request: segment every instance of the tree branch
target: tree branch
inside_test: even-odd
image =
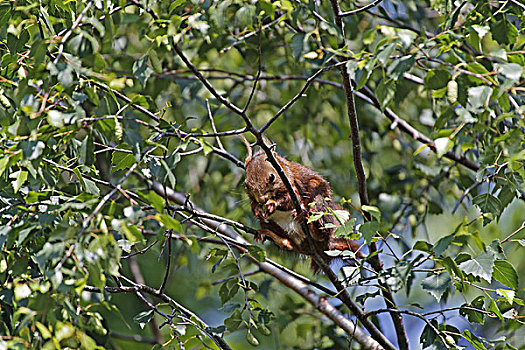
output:
[[[338,17],[344,17],[349,16],[362,12],[366,11],[376,6],[382,2],[384,0],[376,0],[367,5],[350,11],[344,12],[337,14]]]
[[[368,330],[374,335],[373,338],[369,336],[328,303],[325,303],[325,299],[318,296],[309,289],[306,288],[306,283],[290,273],[275,263],[268,259],[264,262],[260,262],[256,259],[248,255],[252,262],[259,266],[260,269],[275,277],[280,281],[304,297],[317,308],[331,319],[338,325],[351,335],[353,334],[357,341],[364,347],[368,349],[374,349],[379,348],[379,344],[388,349],[396,349],[393,345],[369,322],[361,311],[357,316],[364,324],[369,325]],[[202,220],[202,224],[192,221],[201,228],[215,234],[222,235],[223,238],[229,239],[228,243],[235,245],[238,249],[242,249],[247,252],[245,245],[248,243],[234,232],[223,222],[204,217],[211,215],[204,212],[200,209],[192,204],[191,206],[195,212],[203,214]],[[187,204],[188,200],[184,195],[164,186],[156,181],[152,181],[151,188],[158,194],[173,201],[178,204],[183,205]],[[348,294],[346,290],[340,286],[343,295]]]
[[[361,149],[358,120],[355,107],[354,90],[349,75],[345,66],[341,66],[340,68],[347,104],[347,110],[351,131],[351,135],[353,147],[353,161],[357,176],[359,193],[361,205],[369,205],[366,183],[366,178],[361,156]],[[399,347],[404,350],[409,350],[408,338],[405,331],[401,314],[392,312],[390,314],[396,331]],[[341,34],[342,40],[338,46],[342,47],[346,46],[345,34],[343,23],[340,15],[340,9],[338,0],[330,0],[331,5],[335,16],[335,23]],[[379,281],[382,286],[382,292],[388,307],[397,308],[393,295],[388,285]],[[378,272],[382,270],[382,264],[378,253],[370,258],[370,262],[373,268]],[[376,252],[377,248],[374,242],[370,242],[369,247],[371,254]],[[367,221],[371,220],[370,214],[366,212],[364,216]]]

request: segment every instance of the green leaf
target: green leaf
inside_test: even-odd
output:
[[[490,24],[491,31],[493,39],[497,41],[501,45],[513,44],[517,41],[518,32],[517,28],[511,23],[507,20],[505,16],[500,20]]]
[[[138,325],[142,328],[140,329],[144,329],[145,325],[150,322],[154,315],[154,310],[150,310],[139,313],[135,316],[134,317],[133,319],[135,323],[140,324]]]
[[[433,69],[428,72],[424,79],[425,85],[426,88],[435,90],[440,89],[446,87],[451,78],[451,76],[449,72],[445,70],[439,69]]]
[[[130,242],[135,243],[141,242],[145,240],[140,230],[134,225],[129,225],[125,223],[123,223],[120,227],[123,232],[125,236]]]
[[[488,311],[492,312],[501,320],[505,319],[504,318],[496,302],[489,296],[490,300],[490,302],[487,309],[488,309]]]
[[[472,199],[473,203],[478,206],[483,213],[491,213],[496,217],[501,213],[502,205],[499,199],[495,197],[488,193],[487,193],[476,196]]]
[[[90,166],[94,164],[95,158],[94,149],[93,136],[91,132],[89,132],[87,137],[85,137],[81,144],[79,151],[79,163],[88,166]]]
[[[114,172],[120,170],[124,170],[129,169],[132,165],[136,163],[137,161],[133,154],[115,151],[112,155],[112,161],[113,165],[112,170]]]
[[[138,193],[142,199],[143,199],[149,204],[156,210],[160,213],[164,212],[165,203],[165,199],[153,191],[149,191],[145,193],[143,192],[138,192]]]
[[[448,247],[452,242],[454,239],[454,234],[446,236],[438,240],[434,246],[434,253],[438,256],[445,252]]]
[[[255,14],[255,10],[256,10],[255,6],[254,6],[250,4],[245,4],[236,12],[235,17],[236,21],[243,27],[250,27],[253,25],[253,21]]]
[[[456,263],[450,256],[446,256],[440,261],[447,270],[451,276],[455,275],[461,278],[463,277],[463,274]]]
[[[504,285],[514,290],[517,290],[519,285],[518,275],[512,264],[504,260],[496,260],[494,263],[494,269],[493,267],[492,277]]]
[[[394,80],[391,79],[387,80],[382,80],[375,90],[376,95],[379,102],[381,110],[384,110],[390,103],[393,99],[395,95],[396,87]]]
[[[487,108],[488,104],[493,91],[491,87],[487,86],[477,86],[468,89],[468,94],[469,110],[474,111],[480,108]]]
[[[30,288],[27,283],[18,283],[15,285],[14,292],[14,296],[16,301],[27,298],[31,295],[32,292]]]
[[[415,250],[423,251],[424,252],[431,253],[432,251],[433,246],[429,243],[424,241],[417,241],[414,245],[412,249]]]
[[[459,264],[459,268],[466,274],[471,274],[474,276],[482,278],[488,282],[490,282],[493,269],[494,265],[494,260],[495,258],[493,253],[483,252],[474,259],[463,262]]]
[[[182,226],[179,221],[173,218],[169,215],[164,213],[159,213],[155,216],[157,220],[158,220],[163,224],[166,229],[170,229],[180,233],[181,232],[183,232],[182,227]]]
[[[436,149],[436,153],[439,158],[440,158],[450,150],[453,146],[454,145],[452,141],[447,137],[443,137],[434,140],[434,144]]]
[[[372,239],[376,234],[380,227],[379,223],[375,221],[371,221],[373,222],[366,222],[359,226],[359,230],[363,235],[368,245],[372,242]]]
[[[371,214],[374,219],[379,222],[381,221],[381,212],[378,207],[366,205],[362,205],[361,209],[370,214]]]
[[[258,261],[263,262],[266,260],[266,253],[261,247],[254,245],[247,245],[247,249],[248,249],[250,255],[256,258]]]
[[[394,81],[397,81],[404,73],[408,71],[414,66],[415,62],[415,58],[411,55],[407,56],[395,59],[389,66],[387,72]],[[394,86],[395,88],[395,83]]]
[[[304,46],[305,34],[303,33],[296,33],[292,38],[291,43],[292,53],[295,59],[296,60],[300,60],[299,59],[303,54],[304,50]]]
[[[307,221],[308,224],[319,220],[325,215],[328,213],[322,212],[316,212],[315,214],[314,212],[312,216],[311,214]]]
[[[153,72],[153,70],[147,65],[148,57],[147,55],[144,55],[133,64],[132,71],[133,75],[138,79],[143,87],[145,87],[147,81]]]
[[[476,350],[486,350],[485,346],[483,344],[479,338],[473,334],[467,329],[465,330],[464,330],[462,334],[463,338],[467,340]]]
[[[237,309],[232,313],[232,315],[224,320],[224,324],[229,331],[231,332],[237,330],[240,326],[243,321],[242,318],[241,310]]]
[[[28,172],[26,171],[20,170],[18,171],[13,173],[8,177],[16,179],[10,183],[12,184],[12,185],[14,189],[14,192],[17,193],[25,182],[26,182],[28,176]]]
[[[498,289],[496,291],[498,295],[499,295],[503,296],[510,305],[512,305],[514,301],[515,295],[516,294],[514,290]]]
[[[227,282],[223,283],[219,289],[219,297],[220,295],[222,305],[223,305],[228,301],[232,299],[238,291],[239,289],[239,285],[237,281],[237,279],[232,279]]]
[[[435,274],[428,277],[424,279],[421,283],[424,290],[428,291],[431,295],[435,297],[438,302],[442,299],[441,298],[447,289],[450,284],[451,279],[448,273],[443,273],[439,274]]]
[[[482,311],[484,310],[484,302],[485,296],[478,296],[469,304],[463,304],[459,312],[461,316],[466,316],[469,322],[482,324],[484,323],[485,315]],[[473,310],[470,308],[478,309],[479,311]],[[469,308],[465,308],[467,305]]]
[[[520,78],[523,72],[523,67],[515,63],[501,63],[503,64],[498,64],[499,72],[505,76],[505,77],[514,81],[518,81]]]
[[[84,178],[84,188],[87,193],[97,195],[97,197],[100,193],[100,190],[94,181],[90,180],[91,179]]]
[[[434,319],[430,321],[431,323],[434,327],[434,329],[428,324],[423,329],[419,339],[422,346],[422,348],[426,348],[430,346],[435,343],[437,336],[436,332],[433,330],[437,329],[438,325],[435,319]]]
[[[45,144],[41,141],[25,141],[20,143],[20,147],[23,151],[23,159],[26,160],[35,160],[41,155],[45,148]],[[7,160],[10,158],[6,158]]]
[[[181,6],[187,2],[187,0],[176,0],[172,2],[169,7],[169,11],[168,12],[170,13],[177,8]]]

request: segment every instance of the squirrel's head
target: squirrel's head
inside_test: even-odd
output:
[[[247,156],[245,161],[246,173],[245,183],[247,194],[260,205],[264,207],[270,209],[278,196],[285,195],[287,193],[283,182],[270,162],[267,155],[263,150],[259,151],[254,154],[250,145],[244,137],[243,140],[247,148]],[[272,153],[283,169],[287,173],[289,172],[285,159],[279,156],[272,149]],[[268,140],[265,139],[265,142],[268,146]]]

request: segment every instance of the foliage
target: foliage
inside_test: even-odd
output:
[[[263,348],[347,348],[360,345],[318,305],[295,293],[286,279],[265,273],[264,264],[272,259],[315,281],[327,278],[323,274],[313,275],[304,259],[267,245],[244,245],[257,228],[242,186],[244,147],[237,134],[263,131],[287,157],[319,171],[329,180],[337,197],[354,218],[345,217],[336,235],[360,240],[369,258],[339,270],[340,281],[352,291],[357,304],[394,344],[399,344],[379,290],[392,290],[405,326],[411,325],[409,340],[411,347],[455,348],[461,346],[508,349],[523,346],[523,271],[525,174],[525,6],[518,0],[499,2],[484,0],[385,0],[373,8],[334,16],[335,1],[227,1],[165,0],[105,1],[20,0],[0,3],[0,348],[152,348],[164,344],[182,348],[259,346]],[[363,201],[353,157],[347,113],[350,100],[340,79],[346,71],[354,83],[369,204]],[[312,294],[325,296],[329,291],[306,279]],[[378,256],[386,268],[374,272],[368,262]],[[210,220],[226,221],[230,228],[216,228]],[[338,308],[348,316],[347,300]],[[350,252],[330,252],[346,259]]]

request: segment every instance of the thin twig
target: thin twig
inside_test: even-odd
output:
[[[366,11],[376,6],[382,2],[384,0],[376,0],[371,3],[365,6],[350,11],[344,12],[337,14],[337,16],[342,17],[350,16],[358,13]]]
[[[251,91],[245,106],[242,112],[246,112],[251,102],[256,91],[257,86],[259,81],[259,79],[262,73],[262,62],[261,43],[262,37],[263,36],[259,35],[258,46],[258,67],[257,74],[254,81]]]
[[[255,31],[244,35],[242,36],[234,42],[227,47],[221,50],[221,53],[225,53],[231,49],[235,46],[249,38],[257,34],[270,27],[279,22],[283,18],[287,15],[286,14],[282,14],[277,18],[269,23],[261,27]]]
[[[59,49],[57,54],[53,63],[57,64],[59,60],[63,53],[65,41],[66,42],[72,34],[75,29],[77,28],[81,21],[84,16],[91,7],[93,5],[94,1],[90,1],[78,16],[73,24],[69,30],[62,38],[60,41]]]
[[[501,242],[501,244],[506,243],[506,242],[520,231],[525,228],[525,221],[524,221],[519,228],[509,235],[504,239]]]

